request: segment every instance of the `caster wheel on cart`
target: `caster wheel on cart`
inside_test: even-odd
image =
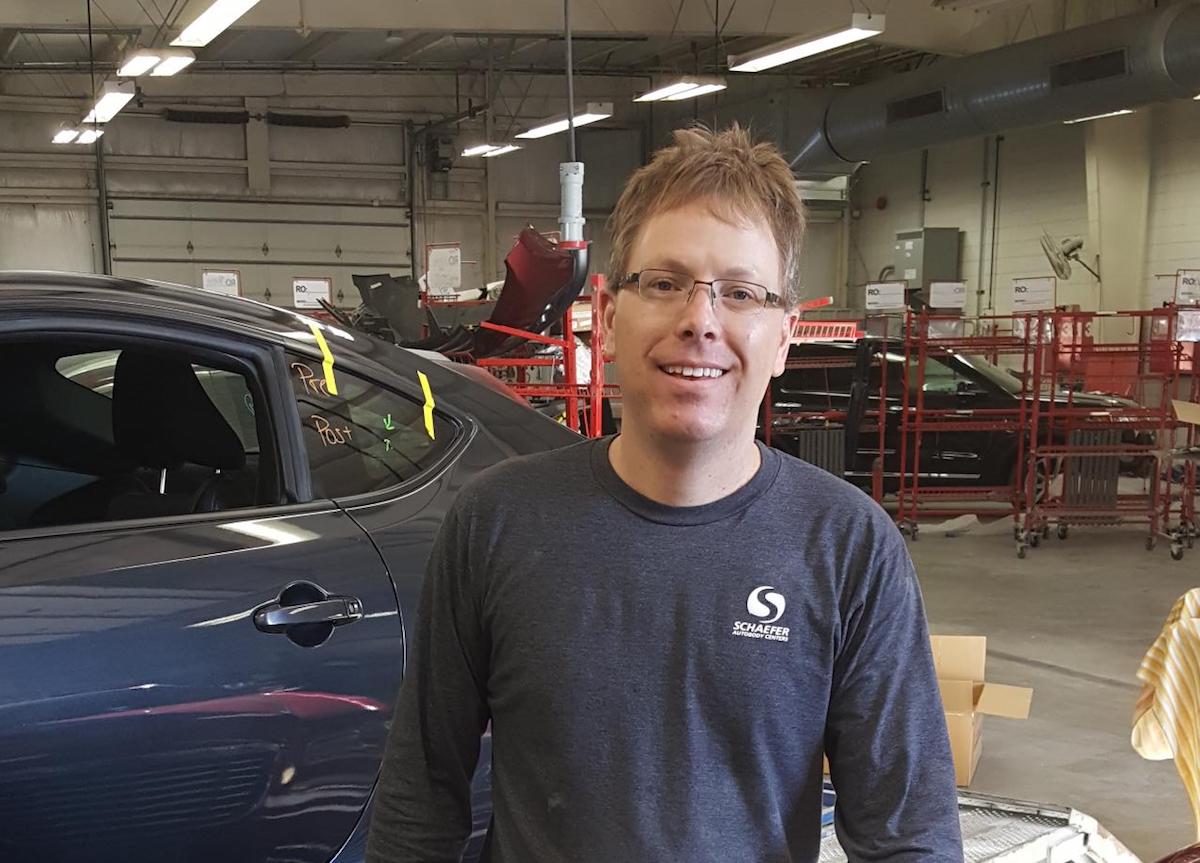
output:
[[[1170,555],[1173,560],[1178,561],[1183,558],[1184,550],[1183,545],[1179,543],[1172,543],[1170,549]]]
[[[1019,543],[1022,537],[1022,531],[1020,527],[1013,527],[1013,537],[1015,541]]]
[[[1057,535],[1060,540],[1066,540],[1069,534],[1069,529],[1067,525],[1059,525],[1057,529]]]
[[[1034,548],[1037,548],[1040,544],[1042,533],[1035,531],[1029,535],[1029,545]]]
[[[1026,559],[1026,544],[1019,544],[1017,548],[1017,555],[1019,559]]]
[[[1156,545],[1156,538],[1152,536],[1146,538],[1145,547],[1147,551],[1153,551]]]

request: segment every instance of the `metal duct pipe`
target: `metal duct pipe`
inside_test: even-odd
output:
[[[806,116],[788,137],[798,144],[792,167],[801,172],[845,172],[847,165],[893,153],[921,148],[957,139],[1109,112],[1168,98],[1191,97],[1200,92],[1200,3],[1188,0],[1146,14],[1126,16],[961,58],[945,60],[919,70],[832,94],[819,121]]]

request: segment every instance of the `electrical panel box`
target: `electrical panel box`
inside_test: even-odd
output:
[[[956,228],[925,228],[896,233],[893,278],[907,280],[909,290],[916,289],[924,291],[932,281],[956,281],[960,279],[959,255],[960,251],[960,231]]]

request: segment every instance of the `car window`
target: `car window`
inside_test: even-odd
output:
[[[961,376],[949,365],[932,356],[926,356],[922,388],[925,393],[953,394],[957,392],[958,382],[966,379]],[[918,370],[917,365],[919,358],[916,354],[909,357],[909,385],[915,388],[918,377]]]
[[[192,364],[197,378],[212,402],[237,434],[246,453],[257,453],[259,449],[253,400],[244,377],[236,373]],[[115,367],[120,355],[119,349],[64,356],[56,361],[55,368],[62,376],[111,399]]]
[[[383,490],[413,479],[437,461],[454,440],[457,426],[434,410],[427,425],[424,404],[337,367],[331,371],[337,393],[333,395],[321,361],[297,355],[288,356],[292,385],[303,431],[314,497],[337,498]]]
[[[24,342],[5,342],[2,346],[11,383],[4,408],[6,421],[0,424],[0,530],[8,530],[183,515],[263,505],[279,500],[274,454],[266,463],[258,445],[270,428],[245,371],[232,358],[209,358],[208,352],[183,345],[132,346],[91,336]]]

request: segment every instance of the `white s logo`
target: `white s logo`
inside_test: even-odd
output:
[[[771,586],[761,586],[750,592],[747,600],[746,607],[749,614],[766,624],[775,623],[783,614],[786,607],[786,599]]]

